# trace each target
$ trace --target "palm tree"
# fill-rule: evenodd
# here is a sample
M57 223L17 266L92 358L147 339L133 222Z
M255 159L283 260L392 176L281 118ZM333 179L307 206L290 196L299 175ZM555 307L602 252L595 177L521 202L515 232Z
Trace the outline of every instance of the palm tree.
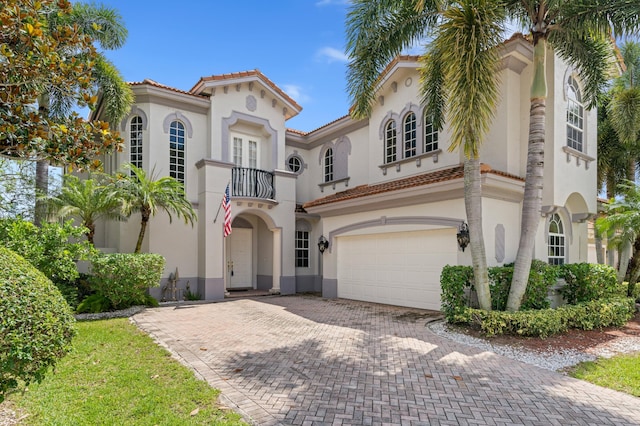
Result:
M169 216L170 223L172 219L172 213L178 217L184 219L185 224L193 224L197 220L197 216L185 194L183 184L171 177L158 178L153 169L149 176L143 169L127 163L124 168L128 173L119 174L116 178L116 183L119 188L119 192L125 202L123 212L127 216L137 212L141 213L141 227L134 252L139 254L150 217L156 216L159 210L164 210Z
M606 84L611 55L611 33L622 34L636 30L640 25L640 3L623 0L578 0L567 2L554 2L539 0L504 0L509 16L519 21L522 26L530 29L534 50L529 131L529 136L525 186L522 212L520 241L514 268L514 273L507 304L507 310L515 311L519 309L527 286L542 201L547 85L546 57L549 50L553 51L577 70L582 78L587 106L595 107L598 95Z
M626 181L618 186L618 190L623 197L619 199L612 199L609 204L605 207L605 215L596 221L596 226L601 233L608 235L612 245L616 245L623 248L623 251L634 248L636 252L640 251L640 241L638 238L640 227L640 188L632 181ZM631 296L632 290L640 275L640 263L636 257L636 262L629 262L629 256L621 256L618 272L618 282L622 282L626 276L628 276L629 286L628 291Z
M354 105L354 117L366 117L370 112L380 69L403 49L422 36L427 29L436 28L436 33L420 63L422 97L433 116L434 126L441 130L445 120L450 123L452 135L450 150L462 149L465 155L464 170L465 205L470 234L470 245L476 290L481 309L491 310L491 305L484 240L482 230L481 189L479 147L490 126L498 98L499 56L495 47L502 41L504 10L500 5L490 0L468 0L454 3L437 14L434 5L424 3L398 2L384 12L377 8L382 2L357 1L349 14L348 23L348 46L352 60L349 66L349 86ZM379 39L389 42L383 46Z
M123 46L127 35L127 31L119 14L113 9L92 4L77 3L73 5L72 13L67 24L76 25L83 34L87 35L104 49L116 49ZM133 94L131 88L124 80L113 64L109 61L101 53L97 52L97 57L92 72L95 88L103 92L103 105L105 117L111 124L116 123L127 115L133 102ZM72 94L77 88L59 88L52 86L47 88L38 99L39 114L61 119L68 116L74 106ZM36 164L36 192L41 198L47 195L48 189L49 162L45 159L39 159ZM44 213L43 206L36 200L34 223L39 224ZM56 28L60 16L55 13L51 13L48 28ZM68 54L74 55L75 51Z
M63 179L63 185L59 194L45 197L43 200L52 217L59 218L74 217L80 219L87 230L86 234L89 242L94 246L95 222L100 219L121 220L127 219L122 215L122 201L115 186L105 181L104 177L97 175L93 178L81 179L74 175L66 175Z

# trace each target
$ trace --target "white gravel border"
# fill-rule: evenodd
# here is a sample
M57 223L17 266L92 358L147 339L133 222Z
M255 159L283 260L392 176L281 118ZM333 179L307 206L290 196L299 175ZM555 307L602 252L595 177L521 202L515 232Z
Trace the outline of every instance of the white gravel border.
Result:
M493 344L478 338L449 330L444 320L427 323L427 327L436 334L440 336L456 342L486 350L513 359L540 367L548 370L557 371L573 366L584 361L593 361L597 359L596 355L589 354L584 352L571 350L557 350L550 348L545 351L532 351L505 345ZM640 339L633 339L638 341L638 350L640 350Z

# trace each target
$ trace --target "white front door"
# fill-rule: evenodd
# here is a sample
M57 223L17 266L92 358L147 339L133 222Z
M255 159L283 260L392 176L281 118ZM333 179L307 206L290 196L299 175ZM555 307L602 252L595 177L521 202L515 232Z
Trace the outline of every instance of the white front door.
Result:
M228 288L253 288L252 253L252 229L240 228L234 228L231 234L227 238L227 243L229 247L228 253L227 266L229 277Z

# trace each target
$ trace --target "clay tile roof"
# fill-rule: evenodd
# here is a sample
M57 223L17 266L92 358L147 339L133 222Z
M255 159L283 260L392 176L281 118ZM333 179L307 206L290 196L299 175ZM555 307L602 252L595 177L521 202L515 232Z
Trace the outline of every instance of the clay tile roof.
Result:
M203 96L195 94L194 93L181 90L162 84L150 79L145 79L141 82L129 82L129 86L137 86L148 85L168 90L178 93L184 94L192 96L195 96L199 98L203 98Z
M191 88L190 92L193 92L201 86L203 82L212 81L222 81L248 77L256 77L263 81L263 82L296 108L301 111L302 107L267 77L257 69L253 70L209 76L203 77Z
M303 205L305 209L322 205L364 197L367 196L421 186L457 179L463 178L463 165L459 165L450 168L382 183L371 185L360 185L350 189L332 194L325 197L308 202ZM481 164L481 174L489 173L502 176L521 181L525 181L520 177L492 169L489 165Z
M308 132L300 131L301 130L290 129L288 128L287 130L293 133L299 134L303 136L305 136L320 130L348 117L349 117L349 113L336 119L317 128Z

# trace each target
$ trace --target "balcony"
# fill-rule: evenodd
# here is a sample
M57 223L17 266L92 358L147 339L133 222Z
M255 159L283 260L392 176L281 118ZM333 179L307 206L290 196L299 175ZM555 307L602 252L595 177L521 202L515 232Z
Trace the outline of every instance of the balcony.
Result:
M257 169L233 167L232 172L232 196L236 197L266 199L275 200L274 173Z

